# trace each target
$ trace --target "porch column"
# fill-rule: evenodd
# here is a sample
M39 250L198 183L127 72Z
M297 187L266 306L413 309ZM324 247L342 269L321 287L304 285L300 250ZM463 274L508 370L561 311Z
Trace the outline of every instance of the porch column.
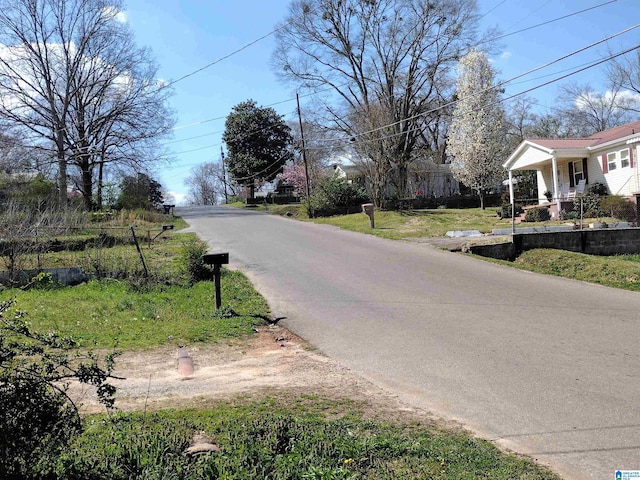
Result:
M510 198L510 202L513 206L515 203L514 194L513 181L513 177L512 172L510 169L508 172L509 190Z
M514 195L513 178L512 171L510 168L508 172L509 190L510 200L511 206L512 228L512 233L515 233L515 200Z
M553 199L555 202L559 202L558 180L557 167L557 160L555 156L556 155L552 156L552 173L553 185L553 189L551 190L553 195Z

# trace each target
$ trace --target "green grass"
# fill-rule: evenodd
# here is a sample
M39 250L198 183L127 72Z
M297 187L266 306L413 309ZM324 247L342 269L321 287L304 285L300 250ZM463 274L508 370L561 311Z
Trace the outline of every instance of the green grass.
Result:
M53 330L65 335L70 335L85 347L111 348L116 344L120 350L143 349L168 344L180 345L201 342L214 342L225 338L251 334L255 325L262 324L269 311L266 302L253 288L249 281L241 273L224 270L222 277L222 310L216 312L212 282L200 282L192 286L176 285L146 289L137 291L123 282L111 280L93 281L75 287L57 288L46 290L33 289L25 291L9 290L3 292L2 299L15 298L19 308L28 313L28 320L36 330L43 332ZM234 310L238 315L231 316L221 315Z
M354 402L346 402L337 408L335 401L307 396L303 406L271 399L222 403L205 410L173 410L143 414L120 414L113 417L93 416L85 419L85 432L72 445L57 465L58 475L68 479L105 478L115 479L150 478L202 479L207 478L234 479L460 479L558 479L551 472L521 458L503 453L489 442L476 439L461 431L443 430L433 425L420 422L391 422L375 417L365 416ZM181 455L196 432L203 433L220 448L220 452L189 458Z
M479 208L473 209L434 209L414 210L406 212L388 211L375 211L375 229L370 228L369 218L364 214L360 213L348 215L314 219L314 223L329 224L353 231L370 234L391 239L398 239L420 237L435 237L445 235L448 230L478 230L482 232L489 232L494 228L507 228L511 226L511 221L497 218L494 208L483 210Z
M550 249L536 249L522 253L514 262L499 262L504 264L526 270L599 284L612 287L635 291L640 291L640 255L596 256L566 251Z
M196 342L214 342L225 338L251 334L255 325L263 323L269 312L268 305L242 274L223 269L222 282L222 310L216 312L212 281L192 284L180 256L185 249L199 244L195 234L170 231L157 238L150 247L143 243L142 251L149 274L146 278L135 245L119 245L112 248L90 248L84 251L40 254L39 260L41 267L46 268L80 265L84 271L106 277L101 280L96 279L75 287L25 290L5 289L0 291L0 300L15 298L19 309L28 313L28 320L37 331L55 330L62 335L70 335L84 347L112 348L115 344L121 349L143 349L168 344L188 344ZM24 266L34 268L39 258L32 254L23 259ZM145 224L152 231L159 231L158 224Z
M227 204L227 206L244 209L250 209L274 215L287 216L303 220L309 219L308 217L305 206L301 203L277 205L278 204L259 204L255 206L248 207L244 202L234 202Z

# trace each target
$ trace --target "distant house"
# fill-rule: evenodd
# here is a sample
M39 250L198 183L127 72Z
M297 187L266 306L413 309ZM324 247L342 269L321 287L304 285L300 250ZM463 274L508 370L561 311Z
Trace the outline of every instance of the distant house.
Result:
M452 177L450 164L437 164L430 160L419 160L412 163L409 169L409 185L415 197L449 197L460 194L460 183Z
M365 181L365 176L362 170L359 166L351 164L333 164L332 167L335 175L339 178L343 178L348 182L346 183L363 185L364 187Z
M547 139L526 139L516 148L503 165L508 171L511 185L514 171L533 170L537 171L538 197L538 204L550 204L552 214L557 214L559 205L563 208L562 202L575 196L576 188L580 185L589 185L598 182L604 184L612 194L625 196L634 201L640 196L640 180L638 164L638 147L640 143L640 120L597 133L585 138ZM551 193L549 201L544 195L547 191Z
M409 168L407 185L412 197L446 197L456 195L460 193L459 183L453 178L449 164L436 164L429 160L419 160L412 163ZM356 164L333 164L334 174L341 178L345 178L350 183L366 186L366 178L361 167Z

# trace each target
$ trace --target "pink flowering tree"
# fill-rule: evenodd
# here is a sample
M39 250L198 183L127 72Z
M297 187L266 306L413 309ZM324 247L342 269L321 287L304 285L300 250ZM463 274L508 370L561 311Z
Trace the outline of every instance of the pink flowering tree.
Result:
M278 174L277 178L286 184L293 187L295 193L301 196L306 196L306 184L305 167L303 163L295 163L293 164L285 165L282 173ZM325 170L320 168L313 168L310 166L309 171L310 189L313 190L313 187L321 177L326 176Z

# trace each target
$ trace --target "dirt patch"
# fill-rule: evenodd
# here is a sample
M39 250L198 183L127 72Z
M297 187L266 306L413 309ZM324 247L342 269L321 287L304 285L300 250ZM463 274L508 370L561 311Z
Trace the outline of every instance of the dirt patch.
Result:
M472 245L480 245L502 243L510 240L510 237L506 235L493 235L485 234L477 237L428 237L406 238L405 240L410 242L433 245L438 248L455 252L463 251L465 247Z
M227 400L240 394L290 396L310 394L335 400L346 399L356 400L381 413L411 413L424 419L428 414L402 404L395 396L380 389L330 358L316 351L293 333L277 325L258 327L257 335L247 340L224 344L186 346L186 350L193 363L193 373L187 376L180 374L178 369L180 350L176 347L166 347L140 352L126 352L117 358L115 375L124 379L111 381L117 387L116 408L122 410L134 410L191 407L202 407L217 400ZM75 383L70 386L69 395L78 403L83 414L104 411L91 387Z

